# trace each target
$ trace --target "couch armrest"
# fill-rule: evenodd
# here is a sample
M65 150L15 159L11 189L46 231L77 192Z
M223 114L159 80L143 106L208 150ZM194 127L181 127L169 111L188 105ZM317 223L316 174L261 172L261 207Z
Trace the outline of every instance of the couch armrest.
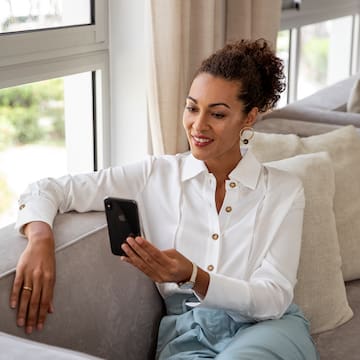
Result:
M285 106L263 114L259 114L256 125L257 131L284 133L295 133L301 136L306 136L318 134L333 130L341 126L352 125L360 129L360 114L346 112L346 107L351 90L355 82L359 79L359 75L355 75L326 87L303 99L294 102Z
M25 335L23 329L16 328L15 319L15 311L9 308L8 299L17 260L28 241L15 233L12 226L1 230L0 255L0 310L1 316L0 331L53 345L67 348L106 358L150 359L153 355L159 321L163 312L163 303L154 284L144 275L112 254L110 249L104 212L82 214L72 213L57 216L54 226L56 248L57 276L54 299L55 313L48 316L43 332L35 331L31 336Z
M256 122L254 126L254 130L258 132L268 133L287 134L295 134L301 137L305 137L309 136L322 134L331 131L336 130L342 126L337 125L304 121L292 119L274 118L270 118L263 120L261 119ZM360 136L360 128L357 128L359 133Z
M309 108L315 108L320 110L335 111L346 111L346 105L348 101L350 94L351 90L355 83L359 78L359 74L357 74L335 83L327 86L304 98L287 105L290 109L294 107Z
M341 126L352 125L360 128L360 114L356 113L352 113L337 111L326 110L315 108L297 105L289 105L284 107L265 114L261 118L261 120L266 121L270 121L274 118L290 119L295 120L303 121L309 123L317 123Z

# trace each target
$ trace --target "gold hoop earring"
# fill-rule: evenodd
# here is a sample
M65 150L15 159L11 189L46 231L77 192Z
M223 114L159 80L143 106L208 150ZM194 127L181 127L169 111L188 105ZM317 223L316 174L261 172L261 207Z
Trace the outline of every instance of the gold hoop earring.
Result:
M243 144L247 145L252 138L254 137L254 133L255 133L253 128L251 127L245 127L241 129L240 134L240 139ZM245 132L250 132L250 134L246 137L244 137Z

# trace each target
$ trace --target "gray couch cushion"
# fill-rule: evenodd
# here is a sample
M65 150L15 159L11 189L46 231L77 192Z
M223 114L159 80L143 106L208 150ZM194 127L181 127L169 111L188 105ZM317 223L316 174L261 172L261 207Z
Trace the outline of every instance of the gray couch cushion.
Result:
M318 108L305 107L305 108L295 105L294 106L288 105L288 106L272 112L263 116L262 119L264 121L270 121L274 118L278 118L299 120L308 123L317 123L335 125L353 125L356 127L360 127L360 115L356 113L351 113L318 109Z
M341 127L341 125L336 125L324 123L317 122L313 122L290 119L282 118L270 118L265 120L261 119L256 122L254 126L254 130L258 132L268 133L289 134L295 134L301 137L305 137L309 136L322 134L331 131L335 130ZM359 132L360 134L360 128L357 128Z
M347 295L349 303L354 313L354 317L347 323L333 330L321 333L314 336L314 339L321 356L321 359L344 360L359 359L359 343L360 321L360 279L346 283Z
M353 75L343 80L339 81L332 85L327 86L311 95L299 100L292 104L287 105L290 108L294 108L298 107L305 108L316 108L320 110L339 111L346 111L346 106L349 97L350 91L356 81L359 77L359 75Z
M2 266L3 276L0 282L0 302L1 316L0 331L54 345L79 351L108 359L147 359L152 357L156 341L158 325L163 311L161 298L154 284L144 275L112 254L110 249L104 213L89 213L87 214L70 214L58 216L55 226L56 241L58 249L56 254L57 268L57 277L54 302L55 313L49 316L43 332L35 332L30 336L26 336L23 329L17 328L15 324L15 312L9 308L8 299L13 277L13 271L6 271ZM26 244L26 240L13 233L9 233L12 243L8 243L7 249L11 248L11 258L15 250L20 251ZM13 269L14 265L8 262L8 266ZM84 235L79 237L79 228ZM3 240L8 242L9 238Z
M13 336L0 332L0 360L24 360L22 359L31 360L49 360L47 359L56 360L95 360L100 358L77 352L72 351L62 348L55 347Z

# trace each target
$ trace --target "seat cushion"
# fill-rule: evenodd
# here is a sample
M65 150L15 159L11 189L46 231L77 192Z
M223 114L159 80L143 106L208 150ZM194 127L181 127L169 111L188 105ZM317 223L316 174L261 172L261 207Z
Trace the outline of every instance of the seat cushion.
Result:
M314 339L320 354L321 359L342 360L359 360L359 339L358 335L360 332L360 280L348 282L347 281L346 286L347 295L349 303L354 312L354 317L347 323L333 330L314 335Z

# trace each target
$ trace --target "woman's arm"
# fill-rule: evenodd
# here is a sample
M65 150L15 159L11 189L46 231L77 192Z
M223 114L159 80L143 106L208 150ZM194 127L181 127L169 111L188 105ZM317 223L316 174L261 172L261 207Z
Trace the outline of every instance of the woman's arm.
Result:
M87 174L69 175L57 179L47 178L30 185L20 197L19 201L20 205L16 228L28 238L28 243L18 262L16 273L10 297L10 307L18 309L17 322L18 326L25 326L26 332L31 333L34 328L42 329L47 312L52 312L53 289L55 281L55 272L54 237L52 231L53 220L58 212L62 213L73 210L83 212L94 210L100 211L104 210L103 198L108 195L123 197L136 197L142 190L150 172L153 159L149 157L144 161L122 167L111 168Z
M48 312L53 312L52 300L55 281L55 268L54 239L52 231L49 225L43 222L38 221L26 224L23 229L25 234L28 239L28 243L18 262L14 281L10 297L10 307L17 310L17 325L25 328L26 332L30 334L34 328L42 329Z
M25 192L20 196L19 203L19 210L16 228L22 232L24 224L34 221L42 221L48 224L52 228L53 220L58 212L63 213L74 210L78 212L97 211L104 211L104 205L103 201L106 196L113 196L129 198L135 198L143 190L151 170L153 158L149 157L140 162L120 167L107 168L99 171L85 174L69 175L58 178L46 178L29 185Z

